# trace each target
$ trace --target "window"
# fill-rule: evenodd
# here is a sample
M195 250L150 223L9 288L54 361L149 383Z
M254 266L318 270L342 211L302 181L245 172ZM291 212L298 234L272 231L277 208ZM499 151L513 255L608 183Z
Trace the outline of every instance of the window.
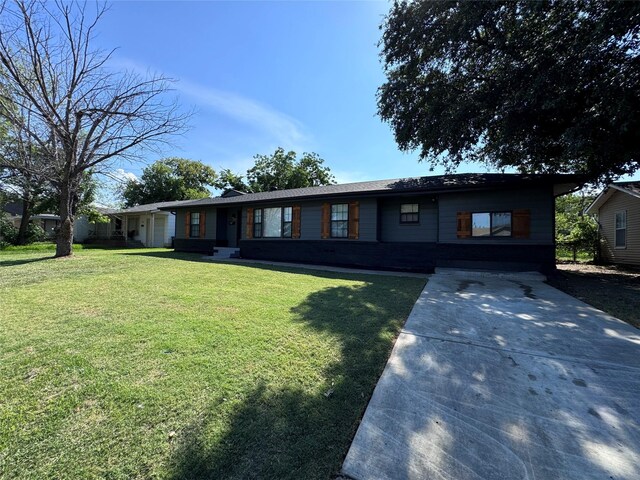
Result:
M191 212L190 217L190 221L189 236L192 237L196 237L196 238L200 236L200 213L198 212Z
M511 212L494 212L492 213L472 213L472 236L477 237L511 237L512 223Z
M348 238L348 204L335 204L331 206L331 238Z
M292 207L276 207L274 208L254 209L254 238L292 238Z
M261 238L262 236L262 209L256 209L254 210L254 214L253 237L256 238Z
M292 207L283 207L282 212L282 236L288 238L292 238Z
M627 218L627 211L622 211L620 212L616 212L615 217L615 248L626 248L626 240Z
M264 208L263 211L263 237L268 238L274 238L281 237L282 228L281 213L281 208Z
M419 204L401 204L400 209L400 224L415 224L419 223Z

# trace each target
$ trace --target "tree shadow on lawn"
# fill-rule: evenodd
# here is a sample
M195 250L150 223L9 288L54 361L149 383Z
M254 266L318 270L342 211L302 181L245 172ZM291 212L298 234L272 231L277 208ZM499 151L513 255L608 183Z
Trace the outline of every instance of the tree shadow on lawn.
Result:
M0 267L17 266L37 262L48 260L52 260L56 258L55 256L49 255L48 256L35 258L18 259L8 260L0 260Z
M202 263L211 262L205 258L205 255L201 253L177 252L171 250L147 251L149 250L141 251L136 251L136 249L132 249L127 251L122 251L120 255L147 257L158 258L170 260L175 260L190 261Z
M171 478L178 479L286 478L325 479L338 472L377 381L384 367L393 343L421 288L413 279L374 279L364 285L331 287L309 295L304 302L292 308L296 321L303 322L313 330L331 334L340 345L341 355L323 369L324 384L312 393L304 389L305 379L299 378L287 385L270 386L263 381L241 399L229 421L223 425L217 414L224 400L215 399L195 422L181 430L170 464ZM221 428L225 431L216 441L214 431ZM313 358L314 351L310 350L304 353Z

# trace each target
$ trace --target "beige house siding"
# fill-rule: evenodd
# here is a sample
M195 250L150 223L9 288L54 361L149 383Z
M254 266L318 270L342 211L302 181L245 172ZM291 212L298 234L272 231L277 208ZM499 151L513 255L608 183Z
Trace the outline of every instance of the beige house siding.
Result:
M617 191L605 202L599 210L599 219L601 237L603 241L601 254L602 252L603 259L615 263L640 265L640 199L629 194ZM615 213L622 211L627 211L627 223L626 244L626 248L615 248Z

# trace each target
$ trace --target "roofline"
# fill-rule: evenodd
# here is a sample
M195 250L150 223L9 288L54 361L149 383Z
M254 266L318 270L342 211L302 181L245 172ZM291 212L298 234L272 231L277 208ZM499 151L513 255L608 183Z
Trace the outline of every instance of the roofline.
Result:
M640 194L636 194L635 192L630 191L627 189L620 187L620 184L616 184L615 183L611 184L611 187L617 190L628 194L633 196L637 198L640 198ZM638 183L636 182L624 182L627 183Z
M429 195L453 192L482 191L498 187L506 189L520 187L520 183L527 180L519 177L515 182L509 183L485 185L468 185L440 187L429 189L422 187L408 188L402 191L386 189L312 194L297 196L261 199L248 198L254 194L248 194L232 197L217 197L196 200L183 204L164 207L160 207L160 210L169 211L174 211L178 209L198 207L220 207L249 204L257 204L280 203L284 201L300 201L315 200L323 198L337 198L382 196L407 196L419 194ZM554 185L573 185L568 192L554 193L554 197L578 190L582 186L584 178L578 175L566 174L537 174L537 178L532 179L534 183L548 183ZM552 181L555 177L558 181L560 177L565 177L566 182ZM370 182L355 182L342 185L354 185ZM391 182L400 179L390 179L387 181ZM207 199L209 202L204 203Z
M611 191L614 190L619 191L630 195L637 198L640 198L640 194L636 194L636 193L628 190L615 183L611 183L603 190L585 210L585 213L591 215L595 214L599 209L615 192ZM637 183L635 182L624 182L627 183Z

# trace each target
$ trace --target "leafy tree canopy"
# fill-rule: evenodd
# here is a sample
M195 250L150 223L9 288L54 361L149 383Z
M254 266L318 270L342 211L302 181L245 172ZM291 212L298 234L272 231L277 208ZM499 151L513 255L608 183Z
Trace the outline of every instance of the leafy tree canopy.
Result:
M585 213L586 208L592 203L596 195L590 192L581 191L581 192L558 197L556 201L555 213L556 227L556 241L560 243L565 243L574 244L581 249L593 253L597 252L598 234L598 225L596 221Z
M127 207L151 203L206 198L211 194L208 188L216 183L216 175L214 170L201 162L180 158L167 158L156 162L145 168L139 181L130 181L125 185L122 195Z
M324 161L315 153L304 153L299 160L295 151L285 152L284 148L278 147L272 155L256 155L254 166L247 171L245 184L242 176L233 173L229 170L223 170L216 187L223 189L230 188L252 193L334 184L335 180L328 167L323 165Z
M640 2L607 2L584 0L571 2L552 1L466 2L395 1L382 26L381 53L387 80L378 90L378 113L392 126L398 146L405 151L418 149L421 157L433 166L441 164L451 171L464 161L482 161L498 169L513 168L523 172L571 172L585 174L590 181L602 181L638 170L640 151Z
M216 187L224 190L228 189L232 189L243 192L249 192L249 187L245 183L242 175L237 174L233 172L229 169L223 169L218 173L218 178L216 183Z

